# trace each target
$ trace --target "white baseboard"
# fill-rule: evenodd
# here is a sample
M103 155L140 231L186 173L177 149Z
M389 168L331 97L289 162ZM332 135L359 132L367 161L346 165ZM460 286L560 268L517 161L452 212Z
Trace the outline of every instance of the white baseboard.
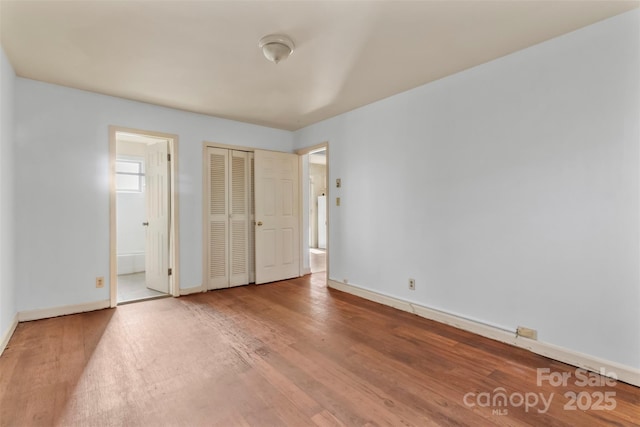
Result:
M516 336L515 330L511 331L489 325L431 308L423 306L352 285L342 283L332 280L328 280L329 287L372 301L398 309L492 339L519 347L540 355L574 366L598 373L605 372L615 374L618 380L640 387L640 369L638 369L578 352L548 343Z
M7 331L6 331L2 337L2 339L0 342L0 356L1 356L9 342L17 326L18 322L18 314L16 313L12 322L10 326Z
M197 286L195 287L185 288L181 288L180 291L180 296L183 296L196 293L200 293L203 292L203 288L201 286Z
M18 321L22 322L42 319L72 314L98 310L110 307L110 300L102 300L104 301L99 301L74 305L32 310L18 312Z
M302 272L302 276L300 277L307 275L312 274L310 267L306 267L308 268L303 268Z

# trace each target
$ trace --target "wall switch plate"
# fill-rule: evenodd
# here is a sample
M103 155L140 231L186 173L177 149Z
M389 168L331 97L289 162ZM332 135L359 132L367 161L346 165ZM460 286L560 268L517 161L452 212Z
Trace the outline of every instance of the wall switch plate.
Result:
M96 288L103 288L104 286L104 277L97 277L96 280Z
M537 330L519 326L517 329L516 334L517 336L531 339L536 340L537 340Z
M411 278L410 277L408 284L409 282L409 289L411 290L415 290L415 279Z

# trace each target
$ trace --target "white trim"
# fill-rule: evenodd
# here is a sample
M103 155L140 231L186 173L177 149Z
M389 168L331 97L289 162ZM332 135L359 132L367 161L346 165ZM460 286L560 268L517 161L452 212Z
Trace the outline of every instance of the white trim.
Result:
M202 224L201 222L202 230L201 234L202 252L202 282L200 286L200 292L207 292L207 285L209 281L208 261L209 259L209 238L206 234L209 226L209 211L206 201L210 200L207 192L210 178L206 176L206 172L209 168L207 152L208 147L210 147L207 142L202 142L202 153L201 157L202 161L201 173L202 177L202 183L201 206L202 210L201 214ZM188 295L182 292L187 290L181 290L181 295ZM194 287L192 293L198 292Z
M179 243L180 239L179 232L179 225L180 221L179 214L179 209L178 166L179 162L178 141L178 136L174 135L168 139L169 143L169 152L171 157L170 164L170 183L171 187L170 192L171 211L170 230L170 240L169 259L172 270L172 274L169 279L170 281L170 294L175 297L180 296L180 256Z
M117 216L116 205L117 200L116 187L116 177L115 173L116 169L117 149L117 138L116 134L119 129L111 125L109 128L109 222L109 288L110 306L114 308L117 304L117 235L116 220Z
M308 216L309 206L304 206L304 192L305 182L303 174L304 174L304 155L298 154L298 167L299 175L298 179L299 185L298 184L299 216L298 220L299 226L299 273L301 277L307 274L310 274L310 268L304 268L305 250L308 251L304 244L304 234L309 235L309 222L308 220L306 230L303 230L305 211ZM307 177L309 174L309 169L307 169ZM309 273L306 273L308 269Z
M250 152L255 152L256 148L252 147L233 145L219 143L215 142L203 141L202 146L203 144L203 152L206 152L206 148L217 148L230 150ZM262 150L265 151L275 151L273 150Z
M328 278L328 286L335 289L372 301L408 312L413 312L410 303L402 300L391 297L356 286L349 284L341 283Z
M385 305L464 330L488 338L515 346L549 358L597 373L606 372L615 374L618 380L640 387L640 369L635 368L582 353L552 344L516 336L515 329L512 331L474 321L449 313L413 303L393 297L385 295L350 284L342 283L329 279L328 286L335 289L372 301Z
M2 341L0 341L0 356L1 356L8 344L18 324L18 314L17 312L14 316L14 317L10 326L2 338Z
M184 296L196 293L201 293L207 291L201 286L195 286L197 287L193 287L180 289L180 296Z
M98 301L80 304L57 307L24 311L18 312L18 321L22 322L36 320L61 316L104 309L110 307L110 300L101 300L103 301Z
M304 155L309 154L313 152L320 151L324 148L328 148L328 141L327 141L308 147L296 150L295 153L299 155Z

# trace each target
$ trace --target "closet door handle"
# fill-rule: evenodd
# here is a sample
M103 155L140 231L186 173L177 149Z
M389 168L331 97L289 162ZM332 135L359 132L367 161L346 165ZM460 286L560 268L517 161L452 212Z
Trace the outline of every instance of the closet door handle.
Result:
M143 222L142 225L145 226L149 226L149 222Z
M262 226L263 225L262 221L259 221L255 224L258 226Z

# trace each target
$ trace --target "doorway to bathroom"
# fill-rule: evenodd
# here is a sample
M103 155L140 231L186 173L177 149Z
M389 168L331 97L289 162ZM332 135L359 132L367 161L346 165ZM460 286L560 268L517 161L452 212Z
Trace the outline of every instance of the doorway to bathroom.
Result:
M112 147L113 183L112 201L115 208L112 213L112 250L112 274L110 283L111 287L112 306L137 301L165 297L175 293L175 282L172 278L174 261L172 233L173 229L172 152L175 146L175 140L166 136L130 131L116 131L114 137L115 147Z

